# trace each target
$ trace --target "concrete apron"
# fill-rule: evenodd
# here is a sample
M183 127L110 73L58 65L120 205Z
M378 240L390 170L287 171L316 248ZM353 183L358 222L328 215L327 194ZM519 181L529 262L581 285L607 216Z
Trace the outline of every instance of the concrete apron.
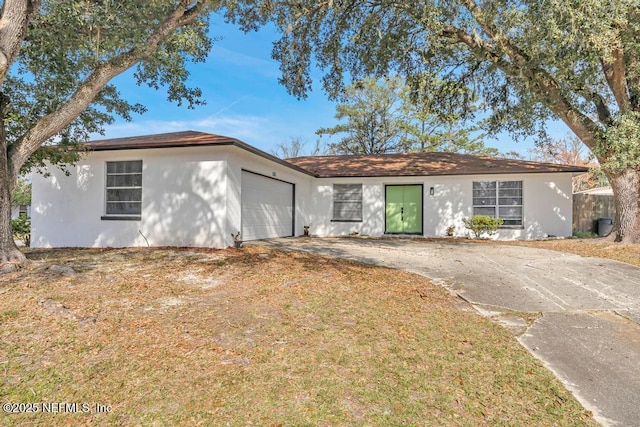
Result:
M352 238L314 239L277 239L256 243L284 250L305 251L406 270L428 277L435 283L446 287L473 305L481 314L491 317L513 331L520 343L547 366L603 426L640 426L640 302L640 268L613 261L532 248L464 243L455 241L383 240ZM503 315L511 311L542 314L531 326L521 318Z

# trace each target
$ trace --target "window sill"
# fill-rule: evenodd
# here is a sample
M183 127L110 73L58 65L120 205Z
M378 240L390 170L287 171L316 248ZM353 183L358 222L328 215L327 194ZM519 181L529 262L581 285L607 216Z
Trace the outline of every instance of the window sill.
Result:
M141 216L124 216L108 215L104 215L106 216L101 216L101 220L118 221L139 221L141 220Z
M524 226L502 226L498 228L500 229L498 230L524 230Z
M363 221L362 219L354 220L345 220L333 219L329 221L332 222L337 222L354 223L362 223Z

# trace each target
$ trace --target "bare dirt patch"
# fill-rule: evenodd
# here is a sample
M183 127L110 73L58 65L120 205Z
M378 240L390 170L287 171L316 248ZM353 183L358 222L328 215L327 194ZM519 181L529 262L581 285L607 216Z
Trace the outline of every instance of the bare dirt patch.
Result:
M120 250L39 250L28 253L34 263L20 271L0 276L0 397L3 402L71 402L111 404L111 413L4 414L2 423L8 425L437 425L594 425L589 415L545 368L522 348L510 333L421 277L404 272L300 253L287 253L252 246L243 250L124 249ZM73 275L50 270L52 264L71 268Z

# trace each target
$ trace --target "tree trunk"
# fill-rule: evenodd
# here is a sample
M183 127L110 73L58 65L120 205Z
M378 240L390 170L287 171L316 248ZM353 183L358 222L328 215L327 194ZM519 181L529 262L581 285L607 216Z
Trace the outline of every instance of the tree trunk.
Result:
M631 243L640 243L640 170L632 169L626 169L619 172L607 174L614 192L616 212L615 225L614 229L616 242Z
M0 191L0 273L13 271L23 266L27 261L25 256L17 247L13 238L11 223L11 195L8 188L3 187Z
M17 177L15 173L12 173L9 160L7 156L7 144L4 132L4 128L0 127L0 222L0 273L5 272L13 271L25 264L27 260L23 253L16 246L13 236L11 220L12 197ZM3 110L2 99L0 99L0 119L3 115Z

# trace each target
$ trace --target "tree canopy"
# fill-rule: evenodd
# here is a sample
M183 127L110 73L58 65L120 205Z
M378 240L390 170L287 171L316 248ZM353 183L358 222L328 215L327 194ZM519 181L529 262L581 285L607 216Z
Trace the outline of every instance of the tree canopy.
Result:
M104 125L112 123L117 115L130 121L133 113L143 113L146 109L144 105L131 103L123 98L109 79L135 65L135 77L139 85L145 84L153 88L166 87L169 99L192 107L202 102L199 89L187 86L189 74L185 66L188 61L204 61L211 44L208 34L208 13L214 2L190 2L170 0L135 1L96 1L47 0L41 1L2 1L2 21L7 22L17 16L16 4L27 4L20 19L25 28L21 34L2 34L4 40L15 37L14 58L1 76L0 112L4 121L4 134L15 160L24 169L42 165L44 159L54 163L65 163L75 159L78 152L67 148L87 139L90 133L103 133ZM11 58L5 42L0 51Z
M272 53L281 65L281 81L293 95L304 97L311 87L311 66L315 63L324 70L323 85L329 96L338 96L344 83L370 75L379 77L394 73L402 75L414 89L423 92L444 110L451 109L464 118L473 113L473 99L479 99L484 107L482 127L489 134L507 130L516 138L532 135L546 140L546 121L558 117L595 154L610 180L615 193L618 213L616 240L640 241L640 179L638 171L640 164L640 8L637 0L604 1L600 0L429 0L420 2L381 0L327 1L298 0L267 3L251 10L236 5L230 9L247 28L257 14L264 20L271 20L281 29L282 35Z
M346 154L376 154L408 151L409 145L404 137L406 132L403 126L403 118L400 110L403 105L401 98L402 83L400 79L380 79L370 78L356 82L352 85L346 87L341 97L342 102L337 105L335 118L342 122L332 127L319 129L315 132L320 136L327 135L342 135L339 141L329 144L329 151L333 153Z
M374 154L404 152L446 151L485 155L494 155L498 153L497 149L485 147L481 135L474 134L475 129L462 121L455 113L434 110L429 100L418 96L407 86L402 78L397 76L378 79L369 77L345 87L340 98L341 102L336 106L336 119L342 122L332 127L319 129L316 133L320 135L343 135L339 141L330 143L328 148L330 152L345 154Z
M147 85L155 89L166 88L169 100L192 107L202 102L200 90L188 85L189 73L185 65L190 61L204 61L212 43L208 32L209 14L224 6L225 2L212 0L3 0L0 4L0 262L23 263L24 258L13 242L10 224L10 207L19 172L42 166L45 159L54 164L71 162L78 158L77 143L86 139L90 133L102 133L104 125L111 123L119 116L129 120L133 114L143 112L146 107L123 100L111 79L135 66L134 77L139 85Z
M17 182L13 196L12 206L31 205L31 201L32 187L31 183L23 177L19 177Z

